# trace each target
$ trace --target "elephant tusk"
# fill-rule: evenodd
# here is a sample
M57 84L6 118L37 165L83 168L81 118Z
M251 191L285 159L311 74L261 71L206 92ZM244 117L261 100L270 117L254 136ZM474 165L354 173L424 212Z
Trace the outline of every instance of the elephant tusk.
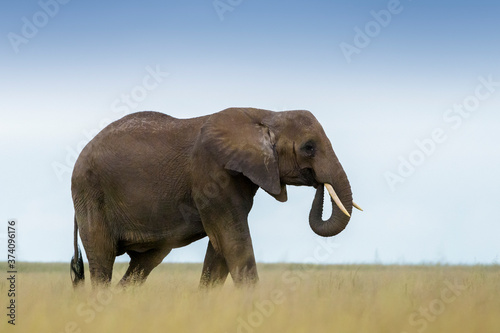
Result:
M353 201L353 207L354 207L359 210L362 211L363 211L363 209Z
M337 195L334 190L331 184L325 183L324 185L328 191L331 197L340 210L349 217L350 217L350 215L347 211Z

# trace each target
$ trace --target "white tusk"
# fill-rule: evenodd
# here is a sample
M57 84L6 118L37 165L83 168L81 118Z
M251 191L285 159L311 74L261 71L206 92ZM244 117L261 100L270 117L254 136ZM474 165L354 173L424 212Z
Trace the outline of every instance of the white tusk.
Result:
M335 192L333 188L330 184L326 183L324 185L328 191L333 200L341 211L345 214L350 217L350 215L345 208Z
M359 210L362 211L363 211L363 209L353 201L353 207L354 207Z

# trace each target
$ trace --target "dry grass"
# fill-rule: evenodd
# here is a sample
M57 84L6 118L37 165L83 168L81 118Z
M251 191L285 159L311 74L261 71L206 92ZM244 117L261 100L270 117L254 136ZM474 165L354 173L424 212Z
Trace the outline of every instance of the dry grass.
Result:
M236 290L229 279L224 287L208 292L199 291L197 287L201 266L197 264L163 264L154 271L144 286L123 291L115 288L92 292L88 279L83 291L73 292L70 281L68 264L21 264L18 280L17 316L15 328L8 324L4 313L0 324L1 332L218 332L343 332L429 332L500 332L500 266L389 266L367 265L337 266L259 265L261 283L253 290ZM0 287L1 303L6 304L7 286L3 278ZM116 275L120 275L126 269L122 263L115 266ZM2 271L7 271L3 262Z

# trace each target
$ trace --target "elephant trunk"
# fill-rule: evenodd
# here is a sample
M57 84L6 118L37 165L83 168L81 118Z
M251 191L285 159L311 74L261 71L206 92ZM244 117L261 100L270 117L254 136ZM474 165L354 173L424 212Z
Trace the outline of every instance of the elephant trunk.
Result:
M334 236L341 232L347 225L350 219L350 214L352 213L353 203L351 188L347 176L338 162L337 173L333 178L331 182L320 183L317 188L314 200L310 211L309 220L311 229L317 234L324 237ZM334 190L332 195L332 189L329 189L331 197L332 213L330 217L325 222L322 218L324 198L324 186L328 186L329 183ZM340 205L332 200L336 194L341 203ZM348 214L347 214L338 207L343 205Z

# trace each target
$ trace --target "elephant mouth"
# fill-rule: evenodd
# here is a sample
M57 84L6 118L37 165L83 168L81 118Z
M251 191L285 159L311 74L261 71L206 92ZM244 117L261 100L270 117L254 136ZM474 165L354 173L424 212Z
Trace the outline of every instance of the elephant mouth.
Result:
M300 169L300 177L303 181L303 185L307 186L311 186L315 188L317 188L320 184L316 179L314 170L311 168L303 168L305 169Z
M280 180L281 184L291 185L296 186L311 186L317 188L321 184L316 179L315 174L313 169L309 168L302 168L304 169L293 170L288 173L281 176Z

